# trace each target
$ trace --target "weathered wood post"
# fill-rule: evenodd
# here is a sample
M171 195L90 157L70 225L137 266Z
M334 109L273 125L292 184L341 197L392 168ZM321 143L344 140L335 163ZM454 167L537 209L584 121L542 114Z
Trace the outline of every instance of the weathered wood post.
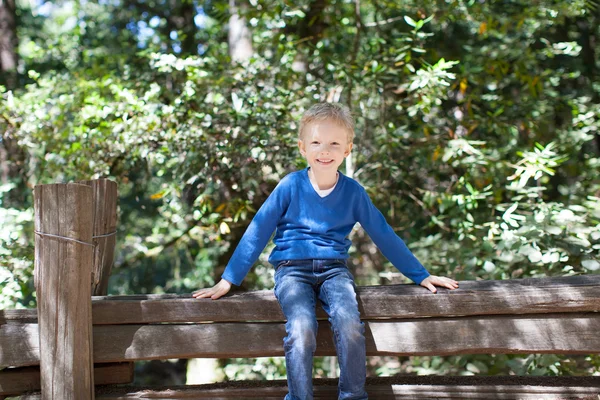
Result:
M93 234L94 252L93 259L91 288L93 296L103 296L107 295L109 279L114 260L116 240L117 216L118 186L116 182L105 179L90 180L77 182L91 187L93 192ZM122 377L120 383L127 383L132 381L134 370L134 363L130 361L127 374ZM122 366L118 367L123 370Z
M81 400L94 399L91 298L91 270L93 254L92 231L93 212L92 189L88 185L72 184L59 184L39 185L34 188L35 229L36 233L35 246L35 283L37 294L40 347L40 364L42 399L71 400Z
M92 187L93 197L93 235L94 251L92 273L92 295L99 296L103 296L107 295L109 276L113 265L116 240L117 210L118 189L116 183L107 179L98 179L78 182Z

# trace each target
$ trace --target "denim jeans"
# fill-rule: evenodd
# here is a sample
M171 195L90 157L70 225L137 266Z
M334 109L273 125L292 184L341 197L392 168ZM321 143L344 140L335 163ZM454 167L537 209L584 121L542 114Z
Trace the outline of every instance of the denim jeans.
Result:
M366 371L366 351L364 334L365 330L364 323L360 320L353 276L346 266L345 260L291 260L278 263L275 275L275 295L286 318L286 336L283 340L287 373L288 393L284 400L302 400L313 399L312 375L313 371L313 357L316 347L317 322L315 311L316 298L320 300L324 309L328 314L333 334L340 370L340 376L338 390L338 399L368 399L365 389Z

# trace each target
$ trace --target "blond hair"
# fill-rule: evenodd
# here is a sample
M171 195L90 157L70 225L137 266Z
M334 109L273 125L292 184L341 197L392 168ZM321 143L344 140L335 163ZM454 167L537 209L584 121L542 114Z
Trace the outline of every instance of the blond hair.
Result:
M348 107L340 103L317 103L310 107L303 115L300 121L299 130L299 139L303 140L304 131L307 125L313 122L318 121L332 120L346 129L348 133L347 137L348 143L352 143L355 134L354 130L355 124L353 117Z

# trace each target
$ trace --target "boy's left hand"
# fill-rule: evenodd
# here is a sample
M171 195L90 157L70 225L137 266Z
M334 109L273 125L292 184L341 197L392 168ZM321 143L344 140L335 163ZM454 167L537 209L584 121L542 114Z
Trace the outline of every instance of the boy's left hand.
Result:
M432 292L436 294L437 290L434 285L438 286L445 287L452 290L458 288L458 282L450 278L443 277L432 275L430 275L421 282L420 285L430 290Z

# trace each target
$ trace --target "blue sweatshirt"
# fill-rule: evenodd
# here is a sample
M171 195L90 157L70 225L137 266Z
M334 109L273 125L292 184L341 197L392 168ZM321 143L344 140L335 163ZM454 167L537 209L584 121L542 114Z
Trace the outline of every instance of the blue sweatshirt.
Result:
M320 197L311 185L307 168L289 174L282 179L258 211L240 241L226 267L222 277L235 285L240 285L275 231L274 242L275 246L269 258L269 262L274 265L283 260L316 259L347 259L351 242L348 237L356 222L360 223L370 237L388 260L403 274L418 284L430 274L411 252L401 238L395 233L382 214L373 204L364 188L357 182L339 172L338 181L333 191L325 197Z

